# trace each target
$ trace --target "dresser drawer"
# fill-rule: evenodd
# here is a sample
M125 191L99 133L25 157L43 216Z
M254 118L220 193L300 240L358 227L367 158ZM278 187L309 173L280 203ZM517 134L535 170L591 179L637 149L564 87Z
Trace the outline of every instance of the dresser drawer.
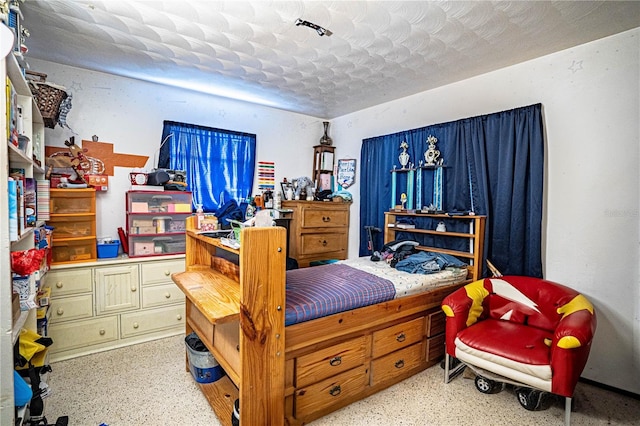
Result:
M421 317L416 319L387 328L373 333L373 344L372 357L375 358L397 350L422 340L424 333L425 321L425 317Z
M301 234L301 246L300 255L309 255L333 252L346 252L347 248L347 232L345 228L344 232L336 233L337 232L327 233L317 233Z
M180 302L184 303L185 297L183 292L174 284L166 284L157 286L143 287L142 290L142 304L143 308L147 308L178 303Z
M296 386L298 387L310 384L350 369L364 364L366 347L366 338L364 336L336 345L296 358Z
M333 377L306 387L296 389L295 396L295 416L301 418L310 414L331 406L341 406L353 400L352 398L364 391L369 379L367 369L363 366L345 372Z
M181 305L177 305L169 307L131 313L121 315L121 337L125 338L141 334L164 330L176 327L181 329L184 327L185 315L185 308Z
M111 316L88 320L73 322L65 322L58 324L52 324L49 328L49 334L54 343L51 347L52 352L59 352L117 340L118 336L118 323L117 316Z
M302 210L301 227L306 228L316 227L329 228L341 227L345 228L348 226L349 214L348 210L345 209L335 210L328 208L317 209L313 208L305 208Z
M82 295L72 296L61 298L56 298L51 300L51 308L52 312L51 317L51 325L62 321L86 318L92 317L93 313L93 301L92 294L84 294Z
M69 295L88 292L92 292L92 272L90 268L84 269L58 270L50 270L47 274L47 281L52 291L51 296L56 297Z
M159 262L145 263L141 263L142 279L142 285L149 285L171 283L171 274L185 271L185 263L184 258L180 260L176 260Z
M375 386L386 381L396 378L397 376L414 368L420 366L423 359L423 344L421 342L392 353L373 361L371 365L371 385Z

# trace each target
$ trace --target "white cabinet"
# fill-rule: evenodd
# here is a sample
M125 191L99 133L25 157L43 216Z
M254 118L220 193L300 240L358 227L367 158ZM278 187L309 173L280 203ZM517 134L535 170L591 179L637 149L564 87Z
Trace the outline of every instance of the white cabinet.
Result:
M0 97L0 132L3 141L0 150L0 248L0 331L0 408L0 424L14 425L15 417L13 378L13 347L21 328L36 330L36 309L25 311L14 321L12 306L12 288L10 255L12 251L25 250L34 247L34 227L24 227L17 240L10 237L9 220L8 172L12 169L23 169L25 178L40 179L44 178L44 170L41 166L44 162L44 123L15 57L10 53L6 58L0 58L0 79L2 86ZM16 105L21 106L20 135L18 147L10 141L7 144L7 136L16 124L7 118L17 110ZM8 97L6 87L9 82L14 94Z
M51 303L52 314L49 333L54 342L50 350L52 362L182 333L184 329L185 305L184 295L171 280L171 274L185 270L184 255L163 257L105 260L82 264L54 266L48 275L52 290Z

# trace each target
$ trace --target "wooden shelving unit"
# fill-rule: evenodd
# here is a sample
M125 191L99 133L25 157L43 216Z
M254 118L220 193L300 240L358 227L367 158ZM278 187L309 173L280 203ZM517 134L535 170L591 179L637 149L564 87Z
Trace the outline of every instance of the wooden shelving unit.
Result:
M470 269L473 280L479 279L482 273L482 265L478 262L473 262L473 258L482 259L483 251L482 236L484 235L486 216L480 215L459 215L437 214L403 211L389 211L385 213L385 220L384 239L385 243L395 240L397 233L401 232L405 233L429 235L439 238L448 237L466 239L469 243L467 251L437 248L421 245L416 248L426 251L436 251L471 260ZM463 221L468 223L469 227L469 232L436 231L435 229L398 227L398 218L412 219L410 218L429 218L444 222L457 221Z

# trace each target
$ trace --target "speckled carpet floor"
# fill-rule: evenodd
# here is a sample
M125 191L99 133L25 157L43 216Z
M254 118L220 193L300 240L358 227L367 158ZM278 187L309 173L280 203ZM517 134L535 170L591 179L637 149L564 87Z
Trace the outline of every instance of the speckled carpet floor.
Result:
M51 364L53 369L48 380L52 393L47 399L46 414L49 423L54 423L58 416L69 415L69 426L122 426L145 425L216 426L221 425L189 373L184 369L185 351L183 335L150 342ZM460 376L448 384L443 384L443 370L437 365L388 389L313 422L312 426L346 425L387 426L393 425L416 426L441 425L564 425L564 400L554 398L549 408L542 411L528 411L520 406L512 389L508 388L497 394L482 394L476 390L473 380ZM572 412L572 425L640 425L640 400L579 382L574 400L576 411Z

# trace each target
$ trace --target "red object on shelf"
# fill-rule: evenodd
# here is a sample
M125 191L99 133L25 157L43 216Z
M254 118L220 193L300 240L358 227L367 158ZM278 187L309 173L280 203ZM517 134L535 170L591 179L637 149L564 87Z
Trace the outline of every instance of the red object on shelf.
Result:
M118 229L118 233L121 245L124 253L127 254L129 253L127 236L123 228L119 227Z

